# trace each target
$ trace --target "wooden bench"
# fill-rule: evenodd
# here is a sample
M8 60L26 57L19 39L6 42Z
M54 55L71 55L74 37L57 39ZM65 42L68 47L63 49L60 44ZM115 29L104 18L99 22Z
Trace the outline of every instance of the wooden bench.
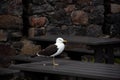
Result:
M82 48L75 48L71 49L65 49L64 51L67 53L68 57L69 57L74 60L81 60L81 56L87 55L91 55L94 56L94 50ZM114 57L116 58L120 58L120 52L114 52Z
M37 56L39 57L33 57L26 55L24 55L20 54L22 55L17 55L13 57L12 58L13 62L14 60L14 64L18 64L27 63L35 62L39 62L47 60L51 60L51 58L47 57Z
M58 75L62 77L68 77L64 80L70 80L67 78L72 77L76 78L73 80L79 80L79 78L83 78L84 79L85 77L85 80L87 79L100 80L120 80L120 65L106 64L99 63L83 62L71 60L56 59L56 62L60 64L57 66L53 66L51 63L51 61L46 61L31 63L25 64L13 65L9 68L20 70L22 72L23 72L33 78L32 80L39 80L39 79L46 80L46 76L47 78L47 80L53 80L55 78L56 78L55 80L60 80L58 76ZM36 77L37 79L35 79Z
M42 48L44 48L48 46L50 44L55 43L56 38L58 37L62 37L68 41L68 43L71 43L84 44L87 46L91 47L94 51L94 56L95 62L99 63L103 63L105 60L105 63L110 64L114 64L114 48L120 47L120 39L112 38L106 38L108 39L104 38L99 38L84 36L70 36L60 35L62 36L56 35L48 35L44 36L36 37L29 39L35 42L37 44L43 45L42 46Z
M18 71L20 70L14 70L7 68L0 68L0 79L3 80L11 80L9 79L13 78L14 75L20 72Z
M69 58L70 56L70 59L75 60L81 60L81 57L85 55L92 55L93 57L94 53L94 50L90 50L83 48L75 48L71 49L65 49L64 52L66 52Z

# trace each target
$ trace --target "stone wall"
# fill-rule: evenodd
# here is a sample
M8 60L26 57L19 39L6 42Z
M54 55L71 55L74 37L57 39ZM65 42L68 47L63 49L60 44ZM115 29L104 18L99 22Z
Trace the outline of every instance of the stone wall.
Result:
M110 35L112 37L119 37L120 39L120 22L119 24L120 20L120 0L105 0L105 9L106 7L105 14L105 18L103 30L104 33Z
M22 6L22 0L0 0L0 67L8 67L11 63L12 62L11 57L12 56L16 55L17 53L15 48L13 48L12 43L11 45L12 40L18 40L15 38L21 38L22 32L21 34L22 27L23 29L22 14L23 9Z
M111 8L111 13L110 13L108 22L111 26L110 33L111 31L111 36L115 37L115 36L120 38L120 0L111 0L111 4L110 2Z
M100 37L98 36L102 35L101 27L102 27L104 20L104 0L41 0L34 0L30 3L29 7L30 6L31 15L29 17L30 25L31 23L30 27L35 28L39 28L41 31L41 27L43 31L43 35L46 34L50 35L49 34L66 35L83 35L87 36ZM31 29L30 28L30 31L33 32L35 31L31 31ZM42 36L42 33L38 33L41 34Z
M7 41L11 38L17 36L15 37L20 36L22 28L23 28L22 15L23 10L21 9L23 9L22 6L22 0L0 0L0 41Z
M23 37L25 36L30 37L45 35L51 35L49 34L55 35L55 34L59 35L63 35L76 36L74 35L81 36L79 35L88 36L99 37L105 34L111 35L113 37L119 37L120 33L120 27L119 29L120 23L119 24L120 18L120 5L119 0L0 0L0 41L4 41L11 42L11 40L19 40Z
M20 35L32 37L35 36L54 34L61 35L78 35L98 37L102 36L104 32L104 34L108 34L114 37L117 33L118 37L120 33L119 28L120 27L116 27L119 26L120 9L119 0L74 0L1 0L0 3L0 39L3 40L5 40L5 35L8 35L9 33L18 32L16 31L20 32L18 34Z

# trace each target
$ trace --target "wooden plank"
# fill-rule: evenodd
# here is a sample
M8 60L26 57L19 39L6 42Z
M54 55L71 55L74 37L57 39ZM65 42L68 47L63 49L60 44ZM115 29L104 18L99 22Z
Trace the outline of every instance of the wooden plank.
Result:
M11 68L23 70L22 71L36 72L45 73L53 74L64 75L70 76L81 77L87 78L100 79L118 80L120 79L120 65L103 64L97 63L91 63L76 61L56 59L56 62L60 63L59 64L59 66L54 67L51 63L51 61L46 61L34 63L28 64L15 65L11 66ZM45 64L47 65L42 65Z
M19 70L14 70L7 68L0 68L0 76L4 75L8 75L12 74L19 73Z
M15 56L11 59L17 62L20 62L18 61L25 63L35 62L39 62L48 60L52 60L51 59L50 57L39 56L33 57L26 55L17 55Z
M73 52L74 53L75 52L80 53L93 54L94 52L94 50L90 50L83 48L73 48L71 49L66 49L63 51L68 52Z
M73 43L81 43L89 45L100 45L113 44L120 44L120 39L114 38L97 38L93 37L81 36L67 36L61 35L63 36L55 35L51 35L49 36L45 35L47 36L36 37L29 39L35 41L40 41L51 42L55 42L56 38L58 37L62 37L68 41L68 42Z

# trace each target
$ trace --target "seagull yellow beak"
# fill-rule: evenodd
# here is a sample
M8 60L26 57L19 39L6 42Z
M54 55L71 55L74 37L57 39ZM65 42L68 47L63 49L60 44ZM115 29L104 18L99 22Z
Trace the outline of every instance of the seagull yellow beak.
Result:
M68 41L66 40L62 41L66 43Z

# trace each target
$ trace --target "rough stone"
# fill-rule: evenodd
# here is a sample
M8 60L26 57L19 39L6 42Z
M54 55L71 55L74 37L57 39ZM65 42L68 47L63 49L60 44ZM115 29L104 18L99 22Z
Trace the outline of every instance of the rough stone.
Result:
M70 35L79 36L86 36L86 26L80 25L73 25L73 27L69 30L71 30L70 33Z
M82 9L83 8L91 5L91 0L77 0L76 2L78 3L75 4L77 9Z
M111 4L111 12L114 13L120 13L120 4Z
M56 27L55 25L48 25L46 29L46 34L49 35L61 35L61 31L60 27Z
M45 4L45 0L33 0L31 1L35 4L42 5L40 4Z
M66 7L66 3L60 2L56 2L55 4L55 8L56 10L65 8Z
M88 26L87 29L87 36L98 37L102 35L102 32L101 27L103 26L92 24Z
M3 30L0 30L0 41L7 41L7 32Z
M120 23L115 23L117 24L111 24L110 33L111 37L115 37L120 38Z
M113 3L120 4L120 0L109 0Z
M52 18L53 21L50 22L58 25L61 25L65 23L66 13L64 9L61 9L57 10L53 13L51 18Z
M98 24L102 25L104 21L104 6L102 5L98 5L100 6L93 7L93 9L91 13L89 15L89 23L94 24Z
M22 19L21 17L9 15L0 15L0 28L5 29L22 29L23 26Z
M33 27L37 27L35 28L40 27L44 27L47 22L47 18L43 16L40 16L40 17L36 15L32 16L29 17L30 25Z
M61 28L61 34L64 35L69 35L70 34L69 31L69 26L65 25L62 25Z
M77 2L76 0L77 4L86 4L86 5L90 4L92 0L77 0Z
M75 10L75 5L68 5L66 6L68 7L64 8L66 13L70 13Z
M92 0L92 4L95 6L102 5L104 4L104 0Z
M28 55L30 56L36 53L41 49L40 45L36 45L34 44L30 41L26 39L24 39L21 41L23 44L23 46L21 50L21 54Z
M88 14L86 12L79 10L75 11L74 10L71 14L72 23L77 25L81 24L82 25L87 25L88 23Z
M53 11L54 10L54 6L53 8L52 6L48 4L38 5L33 4L32 9L32 14L41 14L47 12Z
M10 66L12 59L11 61L11 57L16 55L16 50L15 49L10 46L12 45L6 44L0 44L0 67L9 67L9 64Z
M23 15L22 14L23 9L22 4L22 0L1 0L0 3L0 14L9 14L19 16Z
M114 13L116 14L109 14L106 21L111 24L113 24L120 23L120 14L118 13Z
M42 27L38 28L29 28L29 38L31 38L37 36L45 35L46 32L45 27Z

